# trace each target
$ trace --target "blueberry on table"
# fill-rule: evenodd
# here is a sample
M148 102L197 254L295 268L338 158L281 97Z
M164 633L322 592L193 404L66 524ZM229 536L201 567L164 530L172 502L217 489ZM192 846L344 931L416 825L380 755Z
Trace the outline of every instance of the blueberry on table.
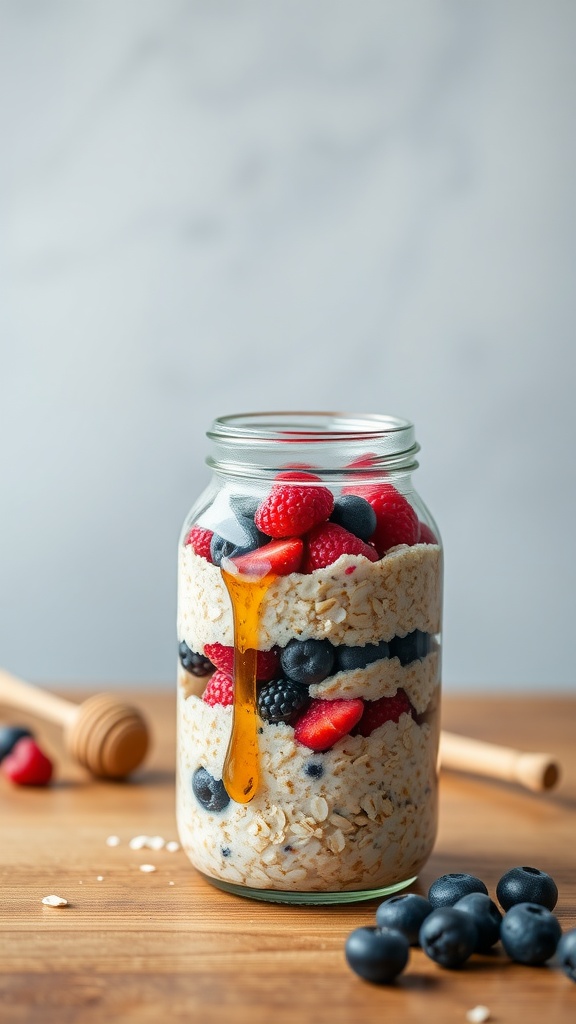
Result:
M576 927L563 935L557 947L557 956L559 965L561 968L572 981L576 982Z
M539 965L551 958L555 953L561 937L561 927L556 917L546 908L539 904L525 902L516 904L506 913L502 921L500 935L506 953L516 962L528 965Z
M551 911L556 905L558 897L558 890L555 882L548 874L534 867L525 866L512 868L501 877L497 885L496 894L501 906L506 910L519 903L531 903L541 905Z
M230 798L224 786L223 780L217 780L203 767L199 767L194 773L192 781L192 786L195 797L205 810L217 812L221 811L230 803Z
M273 724L281 722L289 723L298 711L305 707L309 702L308 688L291 680L280 679L269 682L261 686L257 701L259 715L263 720Z
M335 499L333 511L330 516L330 521L339 525L362 540L366 542L370 539L376 530L377 520L376 513L370 504L362 497L351 494L346 494Z
M289 679L301 684L308 685L320 683L332 673L335 661L335 650L329 640L310 639L302 641L292 638L281 652L280 661L283 671Z
M424 921L432 912L432 906L423 896L413 893L391 896L379 905L376 911L376 922L379 927L398 930L404 934L411 946L419 945L419 931Z
M383 659L387 659L390 655L388 642L384 641L376 643L369 643L363 646L358 646L350 647L343 645L339 645L336 649L336 661L338 670L345 671L365 668L367 665Z
M428 899L433 908L452 906L465 895L475 892L481 892L488 895L488 891L484 882L474 876L464 873L451 873L441 876L431 884L428 894Z
M22 726L0 725L0 762L10 753L18 741L25 737L33 737L33 733L27 728Z
M424 920L419 933L420 944L425 953L435 962L446 968L458 968L475 952L478 941L478 933L472 916L450 906L443 906L436 909Z
M416 660L423 659L428 653L430 649L430 639L429 634L417 629L403 637L395 636L390 642L390 657L397 657L403 667Z
M478 933L478 943L474 952L486 952L499 940L502 916L496 904L484 892L472 892L461 898L454 905L454 909L470 914L476 926Z
M365 980L381 984L390 983L400 974L408 962L409 954L409 942L401 932L389 929L382 929L371 926L357 928L348 935L345 945L345 955L348 964L355 973Z
M193 651L188 646L184 640L179 645L179 656L182 666L185 670L198 677L202 677L207 675L214 670L214 666L211 661L201 654Z

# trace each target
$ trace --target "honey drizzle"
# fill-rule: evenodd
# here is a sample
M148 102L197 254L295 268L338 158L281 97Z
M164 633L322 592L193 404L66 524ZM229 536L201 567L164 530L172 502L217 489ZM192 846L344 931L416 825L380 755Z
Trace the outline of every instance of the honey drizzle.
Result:
M258 788L260 775L257 727L256 663L259 627L259 612L264 595L275 578L271 572L259 579L249 578L231 574L221 568L222 575L232 603L234 634L234 695L232 729L223 769L223 782L228 795L238 803L248 803L254 796Z

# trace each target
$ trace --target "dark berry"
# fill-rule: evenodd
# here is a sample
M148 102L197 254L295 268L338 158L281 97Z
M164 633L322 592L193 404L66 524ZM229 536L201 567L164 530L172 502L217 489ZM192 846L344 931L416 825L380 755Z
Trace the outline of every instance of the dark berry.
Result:
M185 641L179 643L179 653L180 661L184 669L194 675L200 677L206 676L215 669L211 661L201 654L193 651L189 648Z
M426 657L430 649L430 639L429 634L417 629L403 637L396 636L389 643L390 653L390 657L397 657L402 666L409 664L414 661Z
M559 965L562 969L572 981L576 982L576 927L563 935L557 948L557 956Z
M217 812L222 811L231 800L226 791L222 780L217 780L203 767L199 767L194 773L192 781L192 786L194 794L199 802L205 810Z
M414 893L392 896L379 905L376 911L376 922L379 927L395 929L403 933L406 937L410 945L419 945L419 931L425 919L432 911L432 905L423 897Z
M321 763L315 762L308 762L304 768L305 774L311 778L319 779L323 776L324 772L324 767Z
M335 649L328 640L311 639L302 641L293 638L282 651L280 656L280 660L283 671L291 680L305 685L316 684L322 681L332 673L335 660Z
M401 932L388 929L381 929L371 926L357 928L348 935L345 945L345 954L348 964L354 972L367 981L383 984L393 981L402 971L408 962L409 954L409 942Z
M336 498L333 510L330 516L330 521L336 523L364 541L368 541L375 532L377 523L376 513L370 504L362 497L350 493Z
M210 551L212 562L220 567L223 557L231 558L246 554L259 548L269 540L255 525L253 520L246 516L239 515L233 519L219 525L219 532L215 532L211 540Z
M433 882L428 893L428 899L433 908L452 906L460 899L469 893L480 892L487 895L488 891L484 882L474 876L464 873L450 873L440 877Z
M253 520L256 511L260 503L258 499L248 495L231 495L229 500L231 509L237 518L247 518Z
M486 952L499 940L502 916L498 908L488 895L480 892L474 892L468 894L457 901L454 908L470 915L474 921L478 934L478 943L474 952Z
M224 858L226 858L230 857L231 853L231 851L230 847L222 847L221 849L221 853Z
M261 718L269 723L290 722L297 712L303 709L310 702L307 688L291 680L279 679L262 685L258 695L258 712Z
M471 956L477 946L478 936L476 926L471 916L450 906L443 906L436 909L424 920L419 933L420 944L425 953L435 962L446 968L458 968Z
M24 737L29 737L33 738L33 732L27 728L19 726L0 725L0 762L10 753L17 742Z
M561 927L556 917L547 909L539 904L524 902L513 905L505 915L501 923L500 937L506 953L516 962L528 965L537 965L543 963L554 955L561 937Z
M389 657L389 644L383 640L378 643L369 643L360 647L348 647L342 644L336 648L336 660L338 670L345 671L364 668L369 664Z
M512 868L501 877L497 885L496 894L501 906L506 910L518 903L527 903L538 904L552 911L556 905L558 897L558 890L555 882L548 874L536 868L524 866Z

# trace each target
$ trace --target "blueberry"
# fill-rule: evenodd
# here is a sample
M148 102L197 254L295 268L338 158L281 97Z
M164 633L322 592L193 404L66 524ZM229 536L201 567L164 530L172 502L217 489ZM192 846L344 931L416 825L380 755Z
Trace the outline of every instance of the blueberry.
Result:
M217 812L222 811L231 800L226 791L222 780L217 780L203 767L199 767L194 773L192 781L192 786L194 794L199 802L205 810Z
M425 898L417 894L410 893L406 894L393 896L379 905L376 911L376 922L379 927L395 929L402 932L406 937L410 945L418 945L420 929L426 917L431 913L433 908Z
M560 940L557 950L558 963L561 968L572 981L576 982L576 927L564 934Z
M348 647L342 644L336 648L336 656L337 668L341 671L357 669L364 669L367 665L379 660L389 658L389 645L385 640L378 643L369 643L361 647Z
M184 640L179 645L179 655L180 661L184 669L194 675L200 677L208 675L214 668L212 662L203 655L193 651L189 648Z
M265 721L275 724L281 722L289 723L297 713L309 703L308 688L291 680L280 679L272 681L262 685L259 692L257 702L259 715Z
M237 518L248 518L253 520L256 511L260 503L258 499L248 495L231 495L229 500L231 509Z
M302 641L293 638L282 651L280 657L281 666L285 674L293 681L307 685L319 683L329 676L333 670L335 659L335 649L328 640L311 639Z
M478 934L478 943L474 952L486 952L499 940L502 916L497 906L484 892L472 892L458 900L454 905L454 909L470 914L476 926Z
M357 928L348 935L345 944L345 954L348 964L356 974L365 980L380 984L392 982L406 965L409 957L409 942L401 932L388 929L381 929L371 926Z
M478 935L475 923L470 915L450 906L443 906L436 909L424 920L419 933L420 944L425 953L435 962L446 968L455 968L460 966L473 954L478 942Z
M390 657L397 657L402 666L409 664L414 661L426 657L430 649L430 639L429 634L417 629L402 637L396 636L390 642Z
M376 513L370 504L363 498L357 495L347 494L335 499L333 510L329 520L341 526L365 542L371 538L375 531L377 523Z
M221 853L224 858L227 858L231 856L231 851L230 847L222 847L221 849Z
M502 920L500 935L503 946L510 958L516 962L528 965L537 965L543 963L554 955L561 937L561 927L556 917L547 909L541 905L523 901L511 907Z
M453 906L460 899L469 893L480 892L487 895L488 891L483 881L471 875L463 873L449 873L440 877L433 882L428 893L428 899L433 908Z
M213 564L220 566L224 557L235 557L260 547L270 540L255 527L253 520L248 517L240 515L219 525L219 532L214 532L210 546L210 553Z
M323 776L324 772L324 767L322 764L315 762L309 762L305 765L304 770L305 774L311 778L319 779Z
M0 762L10 753L17 742L24 737L33 737L33 733L25 727L5 725L0 726Z
M506 910L518 903L531 903L541 905L551 911L556 905L558 897L558 890L555 882L548 874L536 868L524 866L512 868L501 877L497 885L496 894L501 906Z

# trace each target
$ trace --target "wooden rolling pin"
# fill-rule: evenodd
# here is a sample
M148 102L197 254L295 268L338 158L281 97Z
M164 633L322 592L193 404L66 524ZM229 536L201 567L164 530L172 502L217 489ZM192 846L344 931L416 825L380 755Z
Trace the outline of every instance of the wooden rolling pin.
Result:
M518 784L538 793L553 788L558 782L560 775L559 765L551 755L546 753L525 752L443 731L441 731L439 757L441 767L463 771Z
M98 777L114 779L124 778L138 767L145 757L149 744L149 729L139 709L122 702L110 694L97 694L78 705L25 682L0 668L0 704L50 721L63 727L68 750L72 758Z

